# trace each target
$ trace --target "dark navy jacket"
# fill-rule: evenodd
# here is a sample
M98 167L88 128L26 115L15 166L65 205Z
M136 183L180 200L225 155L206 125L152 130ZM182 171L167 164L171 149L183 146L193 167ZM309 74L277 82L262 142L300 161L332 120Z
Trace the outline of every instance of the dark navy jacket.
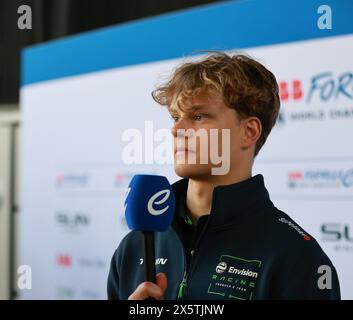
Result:
M172 226L165 233L155 233L156 259L156 272L166 272L168 283L164 299L241 299L245 300L264 299L340 299L340 290L336 270L315 239L300 227L287 215L275 207L271 201L262 175L258 174L246 180L231 185L215 187L213 194L211 212L198 238L188 267L183 241L183 230L186 226L186 214L178 205L180 199L185 201L188 179L182 179L172 185L177 205ZM108 299L127 299L130 295L144 279L142 243L142 234L138 231L132 231L124 237L112 258L108 281Z

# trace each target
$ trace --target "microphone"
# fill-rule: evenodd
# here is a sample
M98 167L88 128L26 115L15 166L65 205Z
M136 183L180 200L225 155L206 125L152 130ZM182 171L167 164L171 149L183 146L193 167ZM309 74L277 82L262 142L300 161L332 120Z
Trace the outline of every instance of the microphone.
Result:
M138 174L133 177L129 184L124 205L125 211L125 216L129 229L141 231L143 236L144 262L145 280L151 282L156 283L155 259L154 236L154 232L165 232L171 224L173 219L175 204L174 194L170 184L166 177L158 175Z

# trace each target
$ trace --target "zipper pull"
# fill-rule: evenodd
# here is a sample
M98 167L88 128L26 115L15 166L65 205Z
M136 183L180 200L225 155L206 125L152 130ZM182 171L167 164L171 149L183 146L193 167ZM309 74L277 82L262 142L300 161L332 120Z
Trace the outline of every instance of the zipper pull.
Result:
M184 291L184 290L187 286L186 279L186 272L184 272L183 279L179 286L178 294L177 298L178 300L182 299Z

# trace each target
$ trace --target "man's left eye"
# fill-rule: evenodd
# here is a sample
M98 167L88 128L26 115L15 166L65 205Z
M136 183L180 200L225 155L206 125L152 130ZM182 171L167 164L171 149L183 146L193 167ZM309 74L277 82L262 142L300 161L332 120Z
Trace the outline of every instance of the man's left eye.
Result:
M193 120L197 121L201 121L204 117L203 115L194 115L193 118Z

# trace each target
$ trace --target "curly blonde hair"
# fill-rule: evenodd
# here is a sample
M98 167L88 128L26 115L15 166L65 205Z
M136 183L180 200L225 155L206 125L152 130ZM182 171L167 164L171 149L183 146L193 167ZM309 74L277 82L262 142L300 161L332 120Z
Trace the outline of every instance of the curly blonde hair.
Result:
M262 127L261 135L256 144L254 157L256 156L266 140L276 122L280 107L279 91L276 79L272 72L271 72L260 63L250 57L243 54L238 54L230 55L223 52L212 52L200 60L196 61L186 62L177 67L168 81L154 90L152 94L154 100L161 105L170 107L172 102L176 102L179 108L186 104L186 101L204 92L208 92L213 89L221 94L223 101L226 106L235 110L242 120L253 115L261 121Z

